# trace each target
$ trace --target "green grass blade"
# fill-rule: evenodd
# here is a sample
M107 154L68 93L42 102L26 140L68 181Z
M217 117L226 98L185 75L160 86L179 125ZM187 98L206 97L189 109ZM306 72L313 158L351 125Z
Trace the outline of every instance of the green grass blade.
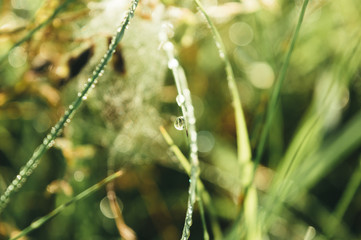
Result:
M359 166L354 172L348 184L347 185L345 190L335 209L334 213L334 217L336 217L328 225L328 233L329 237L333 237L334 234L339 227L339 225L342 221L342 219L354 196L358 189L361 184L361 157L360 159Z
M185 123L185 127L188 132L189 136L190 158L190 177L189 196L187 205L187 209L183 231L181 239L184 240L188 239L190 235L190 230L192 223L192 219L194 204L196 200L197 192L197 183L199 179L199 170L198 147L197 143L196 120L194 113L194 108L192 102L190 91L188 87L187 80L183 68L179 64L178 60L174 57L174 46L170 41L165 39L165 41L163 44L163 48L166 52L168 56L168 66L172 71L178 92L177 101L182 110ZM167 29L164 29L165 32Z
M117 45L123 37L125 30L126 30L130 20L134 16L134 12L138 4L138 0L133 0L129 9L121 25L118 29L116 34L113 38L106 53L98 65L93 72L93 75L89 78L82 91L78 93L78 97L76 99L68 108L68 109L63 116L59 121L51 130L49 134L44 138L43 142L34 152L30 159L0 197L0 214L8 203L11 196L15 191L20 189L26 181L27 179L37 167L43 154L53 145L55 140L65 126L70 121L72 117L80 106L82 102L86 99L89 92L94 87L97 82L98 78L103 75L104 69L107 64L115 51Z
M72 204L87 197L91 194L100 189L101 187L119 177L123 174L121 171L118 171L104 179L96 184L77 195L69 201L61 205L48 214L35 221L28 226L28 227L23 230L15 237L10 239L11 240L15 240L20 238L26 235L32 231L40 227L45 223L59 214L66 208Z
M201 216L202 219L205 219L204 212L201 208L203 208L203 202L208 211L210 216L210 220L214 239L218 240L223 239L221 230L211 202L211 198L209 194L206 190L201 180L198 178L197 185L197 193L198 197L197 199L199 203ZM187 159L180 150L174 143L172 139L169 135L167 131L162 127L160 127L161 134L169 146L171 150L175 155L179 161L186 173L190 176L191 172L191 168L190 164ZM209 235L204 222L204 227L204 235Z
M251 159L251 150L247 127L237 86L231 64L228 58L224 44L218 31L199 0L194 0L200 11L206 19L207 22L211 30L221 58L224 63L227 76L228 86L232 97L233 105L235 112L235 117L237 136L237 154L240 167L240 176L243 187L241 194L245 192L245 203L243 207L245 218L245 223L247 226L247 239L252 240L260 239L260 234L259 229L257 226L258 222L257 215L257 207L258 203L256 190L252 184L253 170Z
M232 68L230 61L226 53L225 47L221 37L217 29L208 15L205 10L203 6L199 0L194 1L205 18L211 30L217 47L221 58L225 65L225 67L229 89L232 97L233 105L235 112L235 117L237 136L237 148L238 160L242 170L241 173L241 178L245 178L244 181L246 186L248 184L250 179L246 177L252 176L249 174L244 174L244 169L248 170L246 165L250 162L251 158L251 149L249 139L248 132L240 98L237 85Z
M347 209L350 204L352 199L355 194L361 183L361 167L360 165L355 171L352 176L339 202L336 207L334 215L340 220L342 219ZM361 166L361 161L360 160L360 164Z
M281 68L280 73L277 80L272 93L267 109L265 125L262 131L259 144L258 145L255 158L255 168L259 163L262 157L264 150L265 145L270 128L272 121L276 111L278 101L280 97L280 91L286 76L287 71L291 58L302 24L303 20L307 7L309 0L304 0L300 14L298 20L295 31L292 37L289 49L288 50L283 64Z
M346 157L353 151L357 149L361 144L361 132L358 130L361 129L361 110L357 115L352 118L335 136L326 143L324 145L310 160L307 165L305 165L297 171L298 175L294 177L295 181L302 179L302 182L300 183L300 187L309 187L313 185L323 176L328 172L340 161ZM308 178L303 178L306 174ZM323 159L323 161L319 161L319 159Z

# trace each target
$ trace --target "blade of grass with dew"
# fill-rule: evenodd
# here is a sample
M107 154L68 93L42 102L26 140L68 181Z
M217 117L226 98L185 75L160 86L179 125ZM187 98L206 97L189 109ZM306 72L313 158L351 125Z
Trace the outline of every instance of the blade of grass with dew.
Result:
M7 52L7 53L0 57L0 65L6 60L11 51L17 47L18 47L30 39L31 39L34 34L41 29L47 25L62 11L67 7L69 3L73 2L75 0L66 0L56 8L51 16L37 26L33 29L28 32L26 36L25 36L13 45Z
M214 207L213 207L211 202L211 198L209 194L206 190L201 180L199 179L198 178L197 185L197 191L198 199L200 199L199 205L203 204L204 203L210 214L210 218L212 229L214 239L218 240L219 239L223 239L221 229L217 220L217 218L214 212ZM180 150L174 143L172 139L164 127L160 126L160 131L164 139L169 146L171 150L175 155L179 161L186 173L190 176L191 172L191 168L190 164L187 159ZM203 220L204 217L204 213L201 212L201 216ZM205 222L201 224L205 224L203 225L206 226ZM206 231L206 228L204 228L204 231ZM205 233L206 236L209 233Z
M237 85L229 58L228 58L224 44L220 35L217 29L208 15L205 10L203 6L199 0L195 0L195 2L200 11L205 18L210 28L220 55L221 59L225 65L225 69L227 77L228 85L232 98L234 110L235 110L235 119L237 135L237 150L238 160L241 167L241 177L246 186L249 184L251 175L247 170L250 170L247 168L251 160L251 150L247 128L241 101L239 94Z
M122 171L118 171L111 175L94 185L77 195L69 201L61 205L48 214L35 221L28 226L28 227L23 230L16 236L10 239L11 240L15 240L20 238L26 235L32 231L38 228L48 221L53 218L59 214L66 208L72 204L87 197L91 194L98 190L103 186L113 180L121 176L123 173Z
M190 230L192 223L192 217L197 194L197 182L199 178L199 168L198 149L197 140L196 123L196 119L194 115L194 108L192 102L190 91L188 87L187 80L183 68L179 64L178 60L174 57L174 47L172 43L167 39L163 44L163 49L167 52L169 62L168 66L171 70L173 74L177 89L178 95L176 99L177 103L181 107L183 115L185 122L185 128L188 130L190 143L190 179L189 194L187 206L187 209L184 226L181 239L186 240L190 237ZM168 31L165 28L164 31ZM164 39L160 39L161 41Z
M93 72L92 76L89 78L82 91L78 93L78 96L74 102L70 105L65 113L58 123L53 127L48 135L44 138L43 142L34 152L32 156L25 166L23 166L19 173L7 188L0 198L0 214L8 203L11 196L14 192L20 189L27 179L37 167L43 154L50 148L53 146L55 140L62 130L70 121L83 101L87 99L87 96L90 90L94 88L98 78L103 75L104 69L115 51L117 45L123 37L124 33L127 28L130 21L134 16L134 13L138 4L138 0L133 0L121 24L113 38L106 53Z
M231 65L227 55L226 50L221 37L218 31L199 0L194 1L205 18L211 30L221 58L225 65L226 74L227 76L228 86L232 96L233 105L235 112L235 117L237 136L237 152L240 169L240 178L244 188L242 190L245 194L245 201L244 210L247 209L247 215L245 211L245 222L247 225L247 239L254 240L261 238L259 230L257 226L257 205L258 207L257 193L252 183L253 173L253 169L251 159L251 150L248 132L240 98L237 85ZM253 193L248 196L247 192ZM246 206L251 203L252 202L252 206Z

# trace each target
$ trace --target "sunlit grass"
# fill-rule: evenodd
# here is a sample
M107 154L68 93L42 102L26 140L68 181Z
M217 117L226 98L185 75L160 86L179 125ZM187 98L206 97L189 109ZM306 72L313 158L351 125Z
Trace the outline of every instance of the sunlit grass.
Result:
M27 5L22 1L0 2L0 23L8 23L0 27L0 52L6 54L1 56L0 79L0 201L1 219L0 238L59 239L70 238L119 239L260 239L358 239L361 233L358 227L360 171L361 119L359 108L361 104L360 69L361 59L359 2L352 0L340 2L318 1L262 1L221 2L197 1L191 2L167 1L160 3L142 2L135 13L136 1L130 2L132 8L124 14L124 22L112 39L117 24L125 10L125 4L114 0L76 2L70 0L53 4L42 18L46 1ZM120 175L119 169L126 169L122 178L108 184L105 191L102 185ZM90 98L88 94L103 73L101 81ZM107 197L109 202L107 212L99 204ZM49 129L49 134L34 152L35 146ZM22 161L34 151L33 156L27 163ZM105 177L101 184L92 185ZM83 192L73 197L72 192Z

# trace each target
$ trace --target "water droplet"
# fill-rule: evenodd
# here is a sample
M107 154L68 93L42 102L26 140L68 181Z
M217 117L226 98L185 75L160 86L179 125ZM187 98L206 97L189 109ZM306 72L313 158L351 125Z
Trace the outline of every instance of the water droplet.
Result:
M178 106L181 106L185 101L185 99L183 95L178 95L176 98L176 99Z
M18 179L14 179L11 184L15 186L19 183L19 180Z
M52 140L49 145L49 148L54 147L52 146L56 143L54 142L56 141Z
M174 46L171 42L167 41L163 46L163 49L166 51L173 51L174 47Z
M225 55L223 51L219 51L219 55L221 59L224 59L225 57Z
M30 176L32 173L32 169L29 169L28 171L27 169L26 176Z
M190 219L187 219L187 225L190 226L192 225L192 218L188 218Z
M82 100L87 100L87 96L85 94L82 98Z
M34 163L34 160L32 159L28 161L26 165L29 167Z
M194 117L190 117L189 120L189 124L195 124L196 122L196 121Z
M198 150L198 149L197 145L193 144L191 146L191 151L193 152L197 152Z
M173 69L179 66L179 63L177 59L173 58L174 59L170 59L168 63L168 68Z
M183 92L185 96L190 97L191 93L190 95L190 90L188 89L184 89Z
M77 95L79 98L81 95L80 91Z
M181 117L177 117L174 123L174 127L178 130L183 130L185 127L185 121L183 116L179 116Z

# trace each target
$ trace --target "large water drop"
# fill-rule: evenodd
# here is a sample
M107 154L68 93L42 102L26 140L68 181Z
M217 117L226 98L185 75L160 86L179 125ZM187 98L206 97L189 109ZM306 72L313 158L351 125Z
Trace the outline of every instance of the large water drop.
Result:
M177 117L174 123L174 126L176 129L181 131L182 130L185 128L185 120L183 116L179 116L181 117Z

